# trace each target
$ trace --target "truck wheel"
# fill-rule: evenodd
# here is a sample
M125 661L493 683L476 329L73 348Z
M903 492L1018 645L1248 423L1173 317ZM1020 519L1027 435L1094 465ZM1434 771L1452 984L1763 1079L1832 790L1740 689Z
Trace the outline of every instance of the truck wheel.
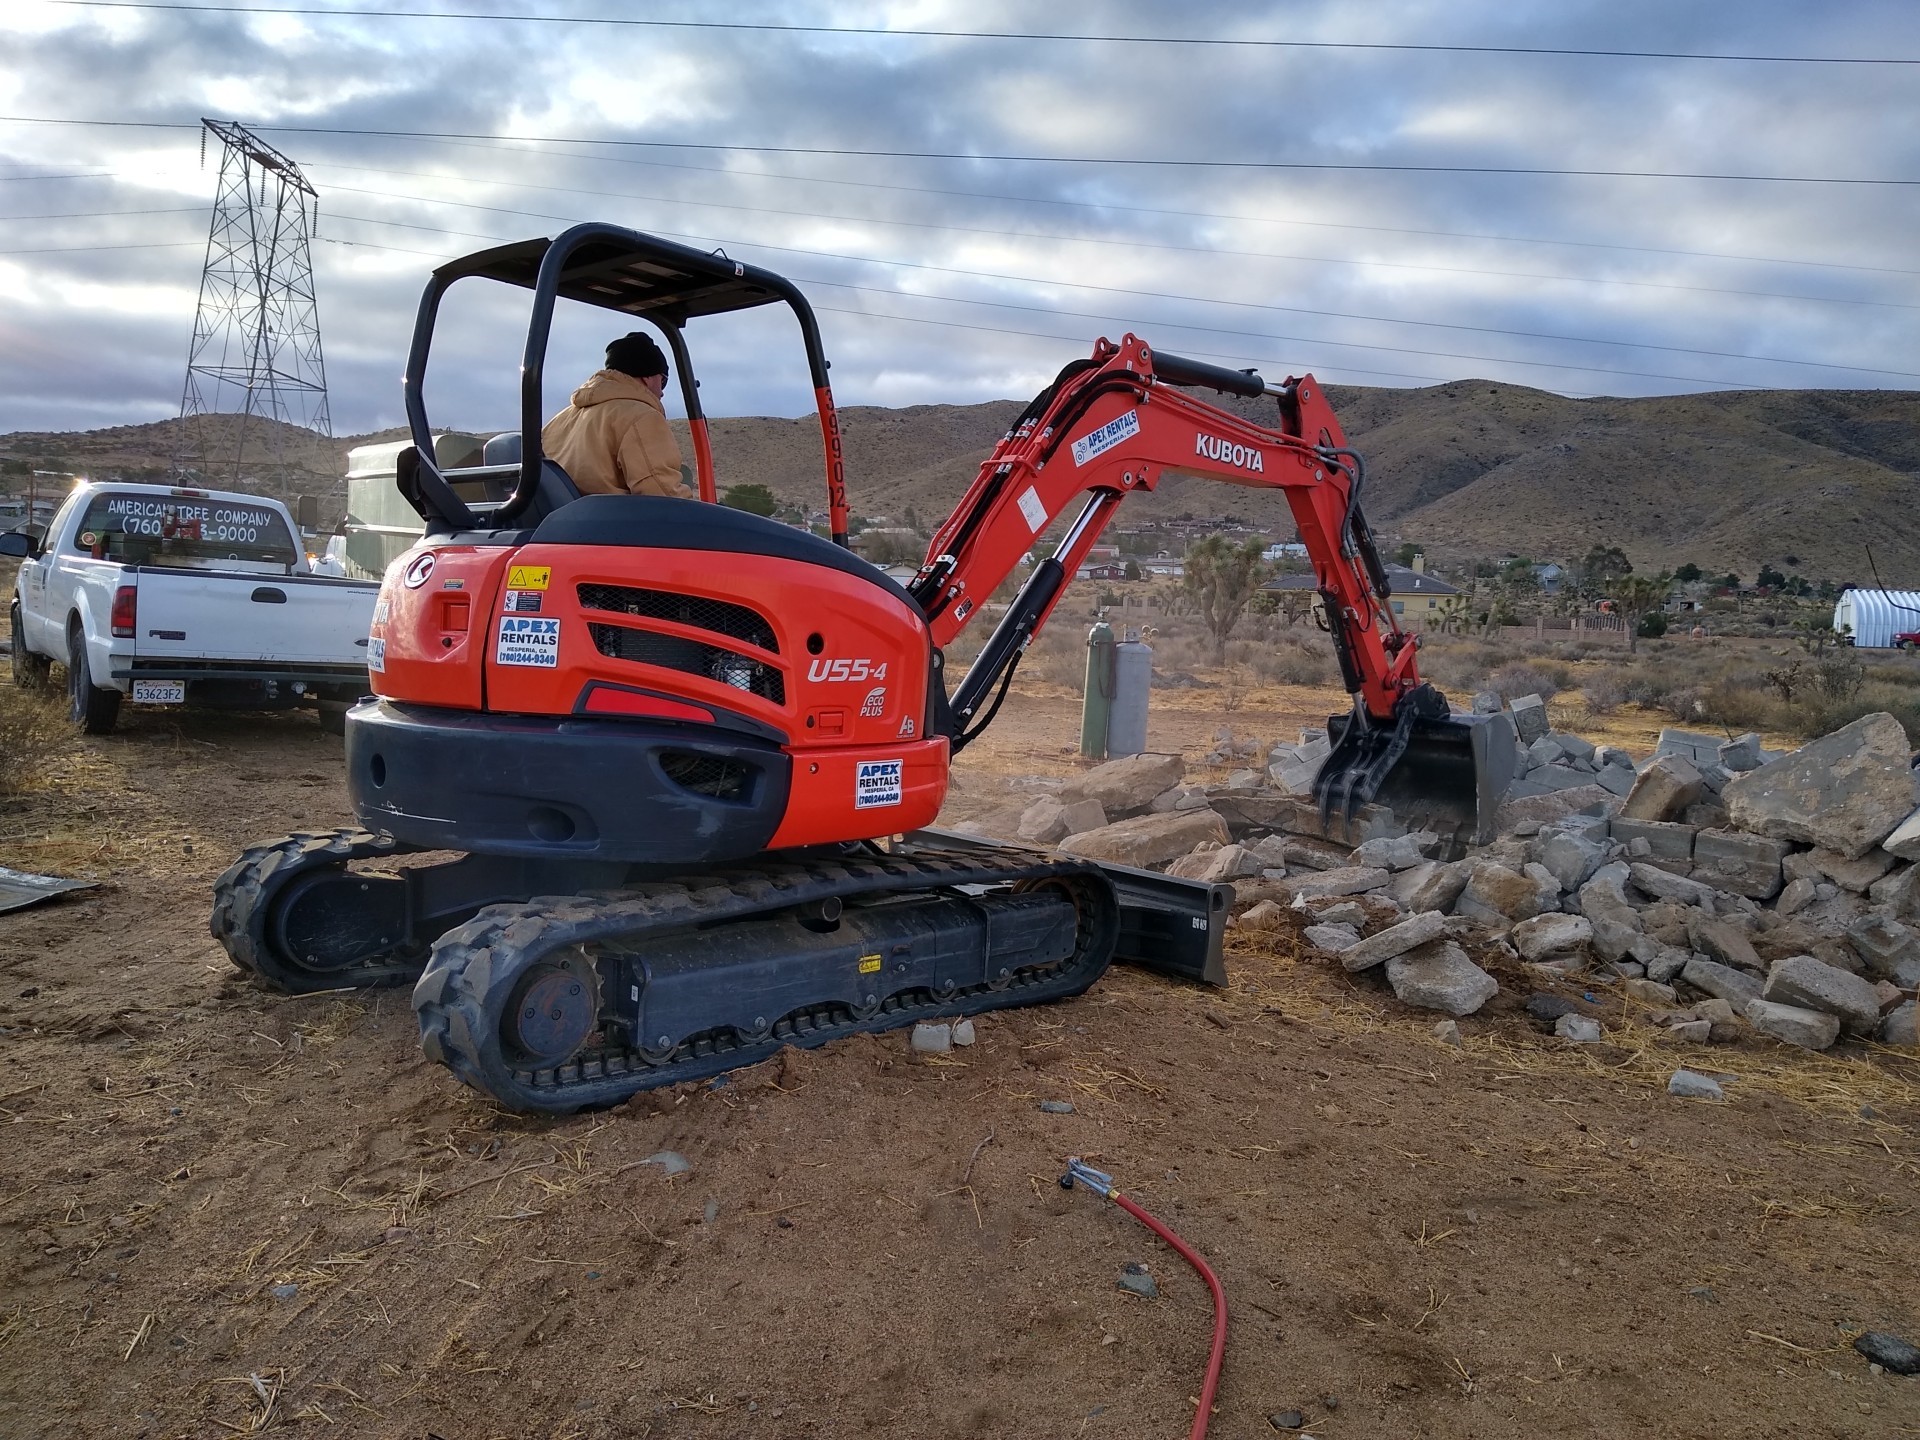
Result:
M51 664L50 658L30 652L25 646L22 611L16 599L10 607L11 659L12 676L17 686L28 691L42 691L48 686Z
M68 684L71 720L87 734L108 734L115 726L122 698L120 691L98 688L92 683L84 636L77 624L69 632Z

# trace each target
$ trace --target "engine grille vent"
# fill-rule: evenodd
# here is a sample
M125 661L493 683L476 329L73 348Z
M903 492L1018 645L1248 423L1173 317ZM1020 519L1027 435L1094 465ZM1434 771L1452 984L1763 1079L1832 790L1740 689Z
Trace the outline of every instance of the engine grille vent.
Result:
M784 681L781 672L751 656L700 642L617 625L590 622L588 628L598 652L613 658L668 668L709 679L753 694L776 705L785 704Z
M778 654L778 640L769 622L758 612L746 606L695 596L640 588L581 583L577 588L579 602L583 608L669 621L713 632Z
M687 790L721 800L736 801L748 799L753 775L751 768L741 762L688 752L668 751L659 756L661 768L670 780Z

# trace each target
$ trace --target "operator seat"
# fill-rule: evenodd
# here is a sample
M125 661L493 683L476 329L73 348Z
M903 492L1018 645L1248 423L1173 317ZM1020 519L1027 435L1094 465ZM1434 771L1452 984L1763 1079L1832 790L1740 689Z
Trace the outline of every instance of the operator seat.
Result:
M561 508L583 498L562 465L543 455L540 479L533 500L516 520L521 527L535 527ZM482 452L482 465L518 465L522 458L521 433L516 431L495 435L486 442ZM509 480L500 500L511 491L513 481Z

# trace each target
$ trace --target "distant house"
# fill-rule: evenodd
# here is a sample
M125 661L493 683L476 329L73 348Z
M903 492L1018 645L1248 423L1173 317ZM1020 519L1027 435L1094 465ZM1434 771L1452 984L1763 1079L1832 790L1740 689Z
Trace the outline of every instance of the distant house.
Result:
M1182 561L1176 560L1152 559L1139 562L1145 575L1179 579L1184 577L1184 565Z
M1262 559L1269 563L1285 559L1305 559L1308 553L1305 544L1300 542L1282 542L1268 545L1262 552Z
M1531 567L1543 594L1553 596L1559 593L1566 578L1566 570L1556 562L1546 562Z
M1390 564L1385 565L1389 586L1389 604L1397 620L1413 628L1421 628L1465 608L1466 595L1458 588L1424 571L1424 557L1416 556L1413 568ZM1311 575L1284 575L1266 582L1262 590L1279 594L1306 592L1313 595L1312 607L1319 607L1317 579Z
M1113 580L1123 580L1127 577L1125 564L1111 561L1104 561L1099 563L1080 565L1077 574L1078 578L1083 579L1108 581Z

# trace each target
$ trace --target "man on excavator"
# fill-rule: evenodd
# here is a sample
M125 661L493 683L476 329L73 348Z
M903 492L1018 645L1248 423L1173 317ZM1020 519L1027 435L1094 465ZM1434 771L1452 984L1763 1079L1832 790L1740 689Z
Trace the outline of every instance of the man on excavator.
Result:
M546 423L541 434L543 452L564 468L581 494L631 494L696 499L693 490L683 482L680 449L666 421L662 399L669 365L657 343L644 332L632 332L607 345L606 365L572 393L569 405Z

